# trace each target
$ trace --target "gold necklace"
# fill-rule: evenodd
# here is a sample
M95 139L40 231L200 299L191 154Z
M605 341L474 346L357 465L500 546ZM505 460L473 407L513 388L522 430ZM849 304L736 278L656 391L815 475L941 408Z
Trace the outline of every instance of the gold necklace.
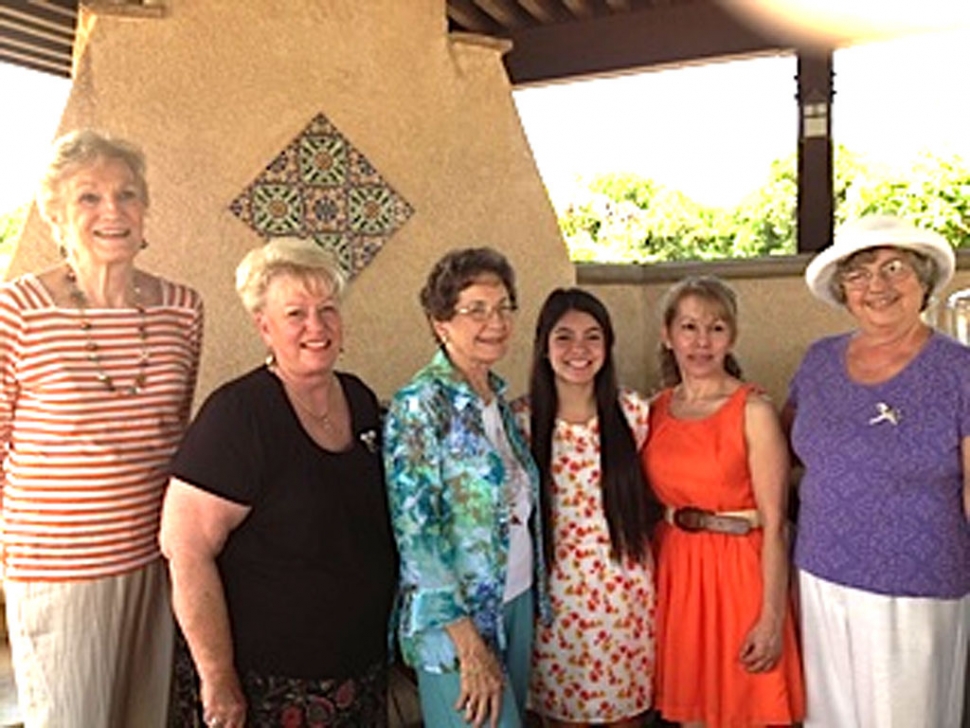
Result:
M92 335L93 324L87 314L88 302L87 297L78 285L76 272L69 266L65 275L70 298L77 308L81 316L80 328L85 334L86 340L85 345L86 357L96 368L96 379L110 392L120 395L136 395L146 387L149 357L146 309L142 302L141 289L136 285L132 286L133 305L140 317L137 328L141 346L137 364L138 368L132 383L126 386L119 386L105 370L102 360L100 347Z
M334 427L330 417L330 411L329 400L326 410L318 415L296 392L295 387L288 381L275 364L271 364L269 368L279 379L283 385L286 393L298 407L313 420L318 422L323 428L328 430ZM330 385L332 388L332 379Z
M329 408L322 413L318 414L311 409L291 388L287 388L288 393L293 399L299 407L302 410L314 420L318 422L325 429L331 429L333 425L330 418Z

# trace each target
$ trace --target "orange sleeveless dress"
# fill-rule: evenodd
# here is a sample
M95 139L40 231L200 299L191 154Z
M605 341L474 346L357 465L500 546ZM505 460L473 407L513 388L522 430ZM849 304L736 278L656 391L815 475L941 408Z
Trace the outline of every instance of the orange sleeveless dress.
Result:
M760 613L763 583L760 558L763 534L758 528L743 536L707 532L689 533L664 522L657 533L657 678L655 704L666 719L679 722L703 721L708 728L783 725L803 719L805 700L799 653L791 607L783 629L783 656L772 671L756 674L747 672L738 659L742 643ZM753 387L744 384L715 414L700 420L676 420L669 411L672 389L662 392L651 407L649 437L641 453L646 476L663 504L674 507L695 506L715 511L755 509L743 424L746 400Z

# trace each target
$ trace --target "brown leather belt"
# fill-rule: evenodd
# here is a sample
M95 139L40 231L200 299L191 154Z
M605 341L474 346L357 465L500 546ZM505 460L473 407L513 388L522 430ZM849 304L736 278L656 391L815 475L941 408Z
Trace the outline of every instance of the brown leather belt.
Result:
M679 508L666 507L665 520L669 523L687 532L700 532L705 531L733 535L745 535L754 529L760 527L760 515L756 509L715 512L691 506Z

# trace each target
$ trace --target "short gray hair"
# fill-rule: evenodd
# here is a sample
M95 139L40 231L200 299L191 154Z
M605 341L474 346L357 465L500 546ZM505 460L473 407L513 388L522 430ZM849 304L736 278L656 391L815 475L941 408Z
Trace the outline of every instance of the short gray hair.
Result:
M921 308L922 312L929 304L932 293L940 280L941 272L937 262L929 256L917 250L890 245L867 248L856 252L838 261L834 273L829 280L829 292L833 299L843 306L846 306L846 296L842 281L843 274L858 266L860 262L867 262L873 258L878 250L883 248L894 250L908 259L924 292Z
M61 190L64 182L82 168L89 166L100 160L117 160L123 162L131 171L141 200L147 208L149 201L148 189L145 175L146 167L144 155L140 149L131 143L91 129L83 129L70 132L58 138L52 145L52 154L41 180L37 196L38 208L43 218L49 223L53 223L54 214L62 207Z
M236 290L248 312L255 313L261 310L265 304L265 295L271 281L277 276L283 274L296 277L306 282L316 281L325 284L338 300L342 297L346 284L346 277L333 255L313 240L290 237L275 238L246 254L237 267L235 277Z

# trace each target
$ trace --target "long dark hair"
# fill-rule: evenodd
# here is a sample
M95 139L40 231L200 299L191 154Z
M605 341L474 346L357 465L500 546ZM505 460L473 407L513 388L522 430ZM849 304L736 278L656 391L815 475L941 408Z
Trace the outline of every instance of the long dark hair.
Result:
M594 385L600 440L600 464L602 500L614 558L618 560L628 556L642 563L648 558L649 542L653 530L661 516L660 504L646 482L641 466L633 433L621 409L613 354L614 332L608 310L594 295L577 288L553 290L547 298L538 316L535 333L530 381L531 423L531 449L541 475L540 508L543 518L545 554L550 565L556 560L552 519L553 478L552 473L552 443L559 402L554 373L548 357L550 333L566 312L574 310L588 314L594 318L603 331L606 355L603 365L595 376Z

